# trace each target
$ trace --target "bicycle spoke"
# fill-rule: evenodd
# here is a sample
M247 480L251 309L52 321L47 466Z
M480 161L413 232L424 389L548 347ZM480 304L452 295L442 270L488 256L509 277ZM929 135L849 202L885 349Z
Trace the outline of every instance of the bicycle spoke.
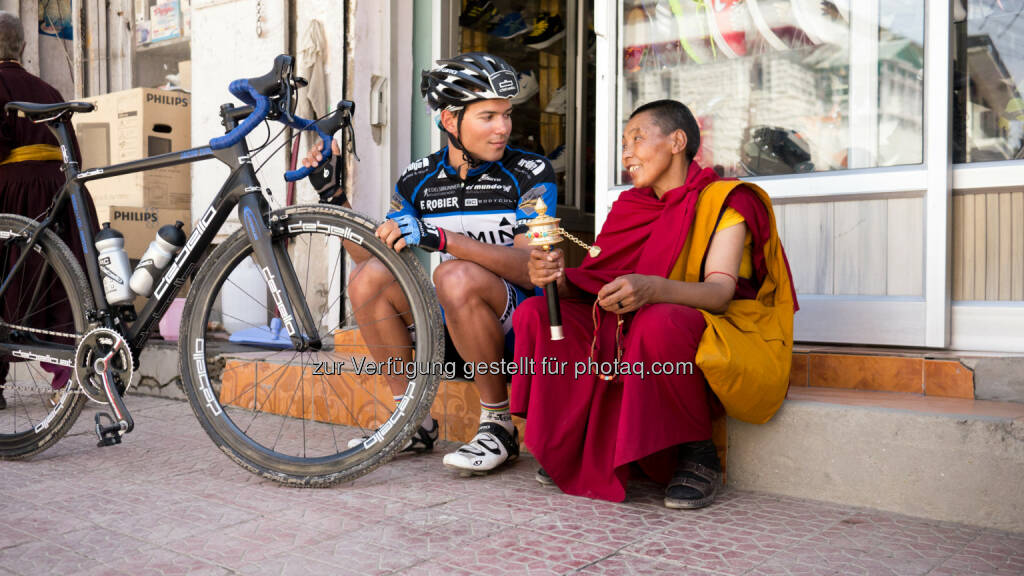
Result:
M341 256L333 268L329 279L327 285L329 287L334 285L335 277L336 272L340 269L340 265L344 258L345 257ZM334 304L332 301L327 307L326 305L317 323L318 326L323 324L326 314L333 308ZM339 296L339 304L342 296Z

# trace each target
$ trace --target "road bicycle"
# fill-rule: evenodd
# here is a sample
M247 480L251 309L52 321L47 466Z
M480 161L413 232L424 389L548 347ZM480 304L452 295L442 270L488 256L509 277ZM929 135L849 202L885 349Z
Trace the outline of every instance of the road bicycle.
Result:
M110 406L95 415L100 446L118 444L135 426L123 398L151 333L186 280L195 273L183 308L178 347L181 382L191 407L207 434L231 459L252 472L285 484L324 487L355 478L380 466L404 447L429 410L441 375L430 371L410 375L403 400L396 408L386 386L350 372L328 376L314 367L348 365L351 359L381 356L359 344L344 288L344 246L358 246L383 263L410 305L401 318L415 331L415 342L399 355L420 364L440 365L445 346L440 308L424 271L410 250L396 253L374 235L376 224L360 214L332 205L298 205L272 211L266 198L245 136L267 119L319 135L327 161L335 132L352 128L353 103L344 100L327 116L312 122L293 115L297 91L306 81L292 74L293 58L282 54L268 75L231 82L230 92L247 105L224 104L219 111L226 133L203 147L82 171L71 139L71 116L95 109L84 101L55 104L8 103L4 109L48 126L61 145L66 182L48 211L37 220L0 213L0 299L0 359L11 362L11 374L3 389L9 406L0 413L0 459L23 459L47 449L68 432L88 400ZM116 280L98 256L84 196L88 181L216 158L231 170L212 203L194 219L193 231L137 315L132 305L108 305L102 282ZM268 337L233 342L222 326L230 321L246 323ZM214 239L236 207L241 228L214 248ZM77 234L83 246L85 271L60 235ZM59 231L56 217L70 203L78 229ZM294 181L310 175L312 167L287 172L285 180ZM73 372L66 385L48 376L63 370ZM249 314L234 315L240 304Z

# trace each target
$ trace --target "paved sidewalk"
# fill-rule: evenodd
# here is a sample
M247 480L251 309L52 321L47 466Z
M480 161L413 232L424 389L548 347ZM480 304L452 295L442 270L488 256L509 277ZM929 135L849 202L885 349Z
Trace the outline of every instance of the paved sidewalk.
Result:
M320 490L298 490L263 481L236 466L208 440L185 402L137 396L127 398L138 426L122 445L98 450L91 428L93 408L84 411L72 434L30 462L0 462L0 519L0 574L382 574L587 574L916 575L1024 575L1024 535L929 521L862 509L728 489L711 508L694 512L663 509L660 490L650 483L632 485L628 502L616 504L566 496L533 480L536 464L528 455L502 474L460 480L439 463L447 445L429 456L404 456L349 485Z

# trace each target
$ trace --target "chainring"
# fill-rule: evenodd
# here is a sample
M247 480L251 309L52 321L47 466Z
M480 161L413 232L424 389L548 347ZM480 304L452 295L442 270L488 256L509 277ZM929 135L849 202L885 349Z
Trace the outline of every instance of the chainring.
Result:
M105 365L113 374L115 387L122 396L131 382L134 368L132 354L126 341L118 332L107 328L97 328L84 335L77 349L75 359L75 378L84 394L91 400L100 404L108 404L107 395L103 387L102 370Z

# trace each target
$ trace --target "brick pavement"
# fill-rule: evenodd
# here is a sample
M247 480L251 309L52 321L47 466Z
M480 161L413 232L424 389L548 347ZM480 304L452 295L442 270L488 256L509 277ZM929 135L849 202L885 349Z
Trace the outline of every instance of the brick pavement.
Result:
M515 574L856 575L1024 575L1024 535L917 519L884 512L726 489L714 506L700 511L670 511L661 506L661 491L650 483L634 483L626 503L618 504L565 496L532 480L536 464L528 455L501 475L458 479L439 464L447 445L430 456L402 457L349 485L320 490L297 490L259 479L233 464L209 442L185 402L136 396L128 398L138 427L121 446L98 449L91 429L92 409L84 411L72 434L30 462L0 462L0 519L0 574L79 574L94 575L181 574Z

